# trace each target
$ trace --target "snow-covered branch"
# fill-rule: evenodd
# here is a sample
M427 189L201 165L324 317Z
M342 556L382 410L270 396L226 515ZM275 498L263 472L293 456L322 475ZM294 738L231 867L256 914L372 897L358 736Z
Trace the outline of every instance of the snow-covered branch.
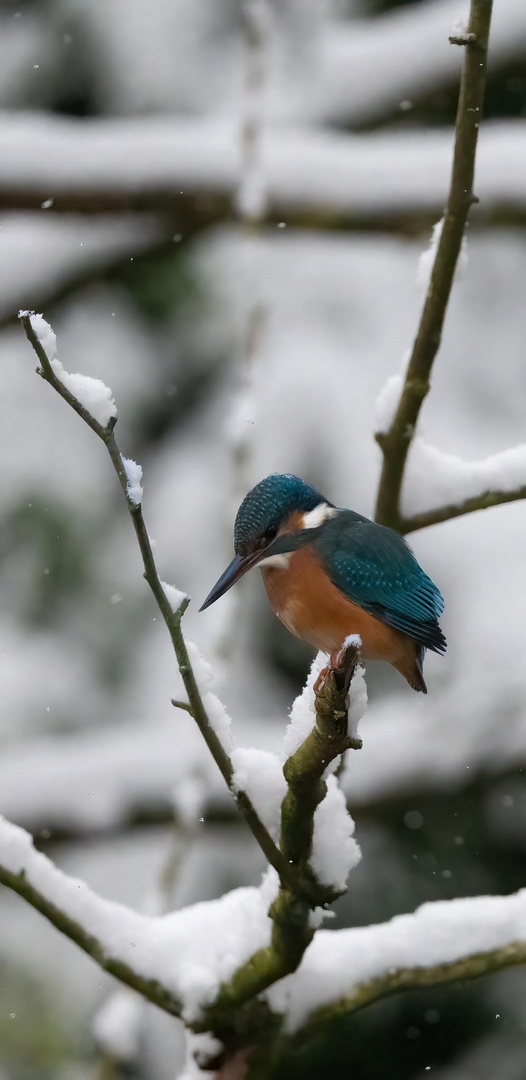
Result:
M263 990L296 969L320 922L320 911L345 891L348 874L360 859L360 851L353 838L354 824L347 810L345 799L334 776L323 779L331 765L349 749L360 749L361 743L356 734L358 722L366 708L367 696L359 659L359 640L348 639L338 658L338 666L321 669L320 657L315 661L306 687L295 703L285 738L285 751L289 753L282 770L277 759L275 772L267 754L264 771L260 754L248 751L238 763L251 773L263 773L263 790L258 793L265 803L265 817L280 818L280 849L291 872L289 881L282 881L269 911L273 926L270 944L251 957L247 964L238 969L229 984L222 989L214 1013L219 1018L253 998Z
M387 923L337 931L319 931L306 953L297 971L267 993L272 1009L284 1013L288 1030L302 1039L331 1017L353 1012L374 1001L399 991L461 979L473 979L509 966L526 962L526 889L509 896L490 896L426 903L413 913L397 916Z
M54 332L41 316L21 311L20 321L41 365L38 372L64 399L105 444L124 494L142 556L145 578L151 589L169 633L188 698L189 709L228 786L233 790L233 766L229 755L230 721L221 703L209 689L211 673L194 646L187 646L181 627L181 619L190 601L186 595L160 580L142 510L142 467L132 460L122 457L113 433L117 417L117 408L110 390L101 380L66 372L56 355L56 338ZM285 881L288 874L288 865L255 811L246 792L234 792L239 807L270 864L276 868Z
M400 397L389 430L376 432L376 438L384 455L376 506L376 519L379 523L401 529L400 497L407 457L423 402L429 390L432 367L439 348L443 326L467 219L473 200L473 185L478 134L483 107L488 43L493 0L471 0L470 16L466 34L465 55L457 114L455 144L449 196L441 228L436 232L436 251L420 321L410 357Z
M168 118L78 121L62 117L0 115L0 209L41 210L42 203L52 197L54 201L45 214L66 213L118 214L145 211L165 213L183 222L185 234L234 215L234 199L239 186L239 126L233 119L212 118L175 120ZM261 174L266 189L267 221L318 227L325 222L386 229L414 223L431 224L442 214L448 185L451 157L450 130L385 130L357 135L293 126L285 128L267 126L260 144ZM485 216L524 219L526 211L526 191L522 179L526 166L526 134L521 121L495 121L485 124L477 157L477 193L481 200L477 220ZM22 140L25 148L23 158L18 151Z
M31 836L23 830L0 817L0 883L16 892L37 910L63 934L71 939L102 968L172 1015L181 1015L181 1003L178 991L167 990L154 972L153 952L148 958L146 943L152 937L147 933L151 921L119 904L104 900L91 891L83 882L66 876L45 856L35 850Z
M520 500L526 499L526 445L520 445L500 452L478 461L468 462L452 454L445 453L419 436L413 443L408 460L401 501L402 517L400 528L404 534L480 510Z
M161 917L144 916L118 903L102 899L83 882L63 874L42 854L35 850L30 835L0 817L0 882L20 895L110 973L171 1014L180 1015L197 1030L213 1024L222 990L247 959L270 942L271 922L266 911L277 887L274 875L266 876L260 888L239 888L217 900L199 904ZM461 979L472 979L526 961L526 889L516 894L503 897L481 897L425 904L413 914L401 915L384 924L337 931L318 930L296 971L266 990L265 1000L274 1017L280 1017L291 1040L309 1037L330 1018L352 1012L376 1000L403 990Z

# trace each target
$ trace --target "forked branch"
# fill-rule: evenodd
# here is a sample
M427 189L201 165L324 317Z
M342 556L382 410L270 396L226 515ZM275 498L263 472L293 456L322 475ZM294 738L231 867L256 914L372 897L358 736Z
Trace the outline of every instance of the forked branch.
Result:
M446 312L469 211L474 200L473 187L477 142L483 107L489 34L493 0L471 0L469 22L461 41L465 52L456 122L454 154L449 194L429 283L399 402L389 430L375 435L384 455L377 498L375 518L380 523L402 531L401 491L407 457L423 402L429 390L432 367L439 348Z

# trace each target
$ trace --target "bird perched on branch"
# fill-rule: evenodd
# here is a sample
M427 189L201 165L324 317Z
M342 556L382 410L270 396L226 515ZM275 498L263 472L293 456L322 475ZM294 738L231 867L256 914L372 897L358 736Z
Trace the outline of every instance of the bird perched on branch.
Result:
M392 664L416 691L428 692L422 672L426 648L443 655L447 644L437 620L443 610L443 600L437 587L423 571L403 537L390 528L381 526L350 510L336 507L300 478L284 473L266 477L247 494L237 513L234 530L235 557L212 589L200 610L207 608L226 592L250 567L260 566L270 605L290 632L328 654L339 652L347 635L359 634L364 659L382 659Z

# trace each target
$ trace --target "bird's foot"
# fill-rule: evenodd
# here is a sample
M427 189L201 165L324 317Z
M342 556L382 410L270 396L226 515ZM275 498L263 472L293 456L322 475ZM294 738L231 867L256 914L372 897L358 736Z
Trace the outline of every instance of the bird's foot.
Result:
M344 665L342 662L345 658L346 648L345 646L340 649L336 649L331 652L328 663L320 672L314 684L314 693L319 694L330 671L337 671L339 672L344 670Z
M346 684L348 686L356 665L359 660L359 643L352 642L344 643L342 647L331 652L328 663L320 672L314 684L313 688L315 696L321 691L328 675L331 671L335 673L337 686Z

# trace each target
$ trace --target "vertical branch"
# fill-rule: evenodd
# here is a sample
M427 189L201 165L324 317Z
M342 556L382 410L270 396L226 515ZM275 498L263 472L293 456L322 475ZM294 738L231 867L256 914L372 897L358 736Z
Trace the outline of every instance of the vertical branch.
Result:
M456 122L454 154L449 194L427 293L396 413L388 432L375 435L383 453L383 462L378 492L375 517L379 523L400 529L402 522L400 499L405 465L422 404L429 390L432 366L439 348L446 312L470 206L474 202L473 184L478 133L481 120L485 86L488 42L493 0L471 0L469 23L466 32L451 39L453 43L463 45L465 52Z
M246 322L238 374L238 391L232 412L231 423L232 484L235 509L250 483L250 456L255 403L254 385L255 366L260 349L266 314L259 287L262 226L267 206L267 197L262 169L263 101L266 80L270 21L269 0L244 0L242 11L245 47L246 65L243 110L240 131L241 174L236 196L236 207L239 219L243 227L246 289Z
M228 501L229 517L234 517L241 499L252 484L251 466L257 405L254 385L267 314L261 291L262 228L267 208L267 193L262 167L262 145L264 114L264 94L266 86L269 37L271 17L270 0L244 0L241 10L244 40L245 72L239 139L240 153L240 175L235 200L235 207L242 230L242 278L244 283L245 321L240 349L234 373L236 382L231 410L227 419L227 439L230 451L230 497ZM225 620L220 630L216 646L219 657L224 660L232 656L234 631L239 599L238 594L231 594L224 607Z

